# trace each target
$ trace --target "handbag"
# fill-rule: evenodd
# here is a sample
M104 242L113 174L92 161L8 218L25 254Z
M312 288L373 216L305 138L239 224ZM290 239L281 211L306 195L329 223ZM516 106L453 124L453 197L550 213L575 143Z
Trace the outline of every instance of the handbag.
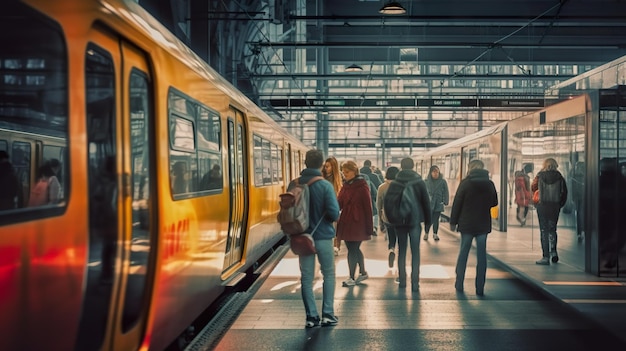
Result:
M533 203L535 204L539 204L540 200L539 194L539 190L536 190L533 194Z
M322 216L311 233L307 233L295 234L290 235L290 247L292 252L297 255L302 256L311 255L316 253L315 242L314 244L313 234L321 222L323 218Z

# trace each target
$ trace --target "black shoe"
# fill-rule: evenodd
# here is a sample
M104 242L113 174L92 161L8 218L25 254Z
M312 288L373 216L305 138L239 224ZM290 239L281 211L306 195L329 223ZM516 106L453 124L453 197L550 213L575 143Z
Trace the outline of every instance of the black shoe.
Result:
M313 317L308 317L306 318L305 327L308 328L312 328L318 326L320 326L320 318L317 316Z
M338 319L336 316L328 314L324 314L321 321L321 325L322 327L335 326L338 324Z
M390 249L388 259L388 264L389 268L393 268L395 260L395 256L396 256L394 251Z

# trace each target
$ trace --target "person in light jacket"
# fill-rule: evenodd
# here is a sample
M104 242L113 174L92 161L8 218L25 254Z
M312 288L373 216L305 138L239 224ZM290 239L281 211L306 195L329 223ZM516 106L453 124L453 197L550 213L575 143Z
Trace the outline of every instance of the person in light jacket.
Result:
M464 289L464 282L468 255L474 238L476 239L477 259L475 286L477 295L483 296L486 277L487 264L486 247L487 236L492 230L492 220L490 212L491 208L499 204L495 184L490 180L488 171L484 169L484 163L479 160L471 160L468 165L468 174L460 183L455 195L451 211L450 222L451 230L461 232L461 243L456 265L456 274L455 289L461 294Z

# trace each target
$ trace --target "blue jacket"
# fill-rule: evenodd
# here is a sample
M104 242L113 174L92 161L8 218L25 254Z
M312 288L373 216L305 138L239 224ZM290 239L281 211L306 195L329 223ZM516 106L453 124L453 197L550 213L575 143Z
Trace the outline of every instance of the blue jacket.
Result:
M309 188L310 199L309 214L310 218L309 223L310 227L306 231L310 233L315 227L320 219L323 218L313 234L314 240L333 239L335 236L335 229L332 223L338 220L339 216L339 205L337 200L337 196L331 183L323 179L312 184ZM302 184L306 183L312 178L316 176L322 176L321 169L305 168L301 173L299 183ZM295 185L292 180L289 185L288 189Z

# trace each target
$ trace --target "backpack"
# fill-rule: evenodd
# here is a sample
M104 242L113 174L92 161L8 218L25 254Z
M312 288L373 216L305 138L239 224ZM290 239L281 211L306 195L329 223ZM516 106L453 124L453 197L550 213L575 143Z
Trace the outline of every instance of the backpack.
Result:
M540 178L538 184L539 191L540 203L561 203L563 188L563 179L556 182L549 184L545 182Z
M299 177L293 181L295 185L288 191L279 195L279 203L280 207L277 219L280 224L282 231L287 234L291 235L304 233L309 228L309 215L310 199L309 186L315 182L324 179L320 176L316 176L305 184L299 184Z
M413 185L415 182L404 183L393 179L389 186L383 200L383 209L388 222L392 226L411 226L415 223L417 207L415 193L413 190Z

